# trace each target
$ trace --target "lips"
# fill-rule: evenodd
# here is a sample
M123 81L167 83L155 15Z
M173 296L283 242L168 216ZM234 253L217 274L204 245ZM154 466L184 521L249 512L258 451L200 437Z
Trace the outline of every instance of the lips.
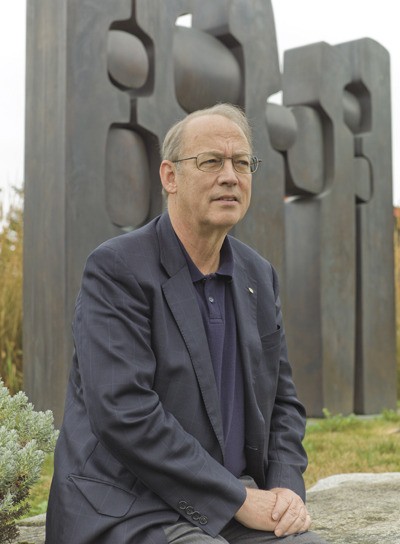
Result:
M232 195L222 195L222 196L212 199L218 201L234 202L238 202L238 198L236 196Z

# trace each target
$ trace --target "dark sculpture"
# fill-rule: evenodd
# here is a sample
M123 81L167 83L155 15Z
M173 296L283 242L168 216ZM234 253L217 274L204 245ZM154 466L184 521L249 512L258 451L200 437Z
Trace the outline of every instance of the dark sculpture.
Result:
M364 39L333 47L326 44L317 44L286 52L283 91L285 104L289 105L299 124L299 134L308 134L304 142L298 139L287 153L289 192L299 198L287 203L287 245L286 294L290 301L288 329L289 344L296 353L297 381L308 402L309 411L316 414L323 405L335 412L377 413L387 404L395 406L395 368L393 262L391 208L390 72L388 53L373 40ZM315 383L319 383L319 397L315 389Z
M169 125L191 111L224 100L243 106L254 127L255 150L264 163L254 177L252 208L233 234L255 247L275 265L280 274L291 358L300 396L311 415L320 415L324 406L333 412L373 413L396 406L393 261L391 200L390 77L388 52L369 38L335 46L319 43L286 52L283 76L279 66L272 7L269 0L223 0L217 1L167 0L71 0L62 7L52 0L28 1L26 152L24 370L25 388L38 409L52 408L58 422L62 416L65 384L72 350L69 328L83 264L89 252L103 240L144 223L162 211L163 205L158 174L160 144ZM184 13L192 13L193 28L176 27L176 19ZM284 107L268 102L269 97L283 88Z

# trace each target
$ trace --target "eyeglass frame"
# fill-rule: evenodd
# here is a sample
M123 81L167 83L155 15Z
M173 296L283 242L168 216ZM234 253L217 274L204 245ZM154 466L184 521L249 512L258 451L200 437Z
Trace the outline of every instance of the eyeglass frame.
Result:
M201 171L207 173L215 173L220 171L223 169L226 159L230 159L232 161L232 165L235 171L240 174L249 175L254 174L257 170L262 160L257 158L256 156L248 153L239 153L233 156L229 157L225 156L221 156L216 153L206 151L200 153L196 156L176 160L170 161L174 163L179 163L184 161L196 159L196 168ZM220 167L216 170L204 170L199 167L198 162L198 157L205 154L210 154L215 156L215 158L221 159L221 163ZM237 170L233 161L234 158L241 156L246 156L250 158L250 165L255 165L255 170L248 172L241 172Z

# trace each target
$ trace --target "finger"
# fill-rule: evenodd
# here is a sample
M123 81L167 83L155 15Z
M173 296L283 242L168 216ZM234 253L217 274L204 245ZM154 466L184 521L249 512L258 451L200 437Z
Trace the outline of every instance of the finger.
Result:
M305 520L300 518L293 523L286 531L282 536L287 536L297 534L302 534L308 531L311 525L311 519L309 515L307 514Z
M286 534L292 534L297 533L304 532L308 529L306 529L307 525L307 518L308 514L306 508L304 507L299 513L299 515L297 519L295 519L291 526L286 530Z
M309 513L306 506L304 504L304 509L305 517L303 525L300 529L299 531L302 532L308 531L311 525L312 521Z
M309 514L307 512L306 519L304 526L302 530L302 532L308 531L310 528L312 521L312 520Z
M296 504L290 506L284 514L276 526L275 531L276 536L281 536L289 534L293 534L299 532L303 530L307 523L307 510L303 504L299 509Z
M275 505L273 509L272 518L275 521L277 521L281 519L281 518L290 506L291 502L291 501L281 494L276 495L276 501Z

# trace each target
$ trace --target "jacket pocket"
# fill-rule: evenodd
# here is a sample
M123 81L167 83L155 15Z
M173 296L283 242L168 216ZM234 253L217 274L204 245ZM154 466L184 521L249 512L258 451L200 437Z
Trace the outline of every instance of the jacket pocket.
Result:
M280 356L281 352L281 331L279 327L274 332L261 337L261 343L262 351L260 364L258 367L257 378L262 379L262 375L267 375L271 378L274 375L274 381L276 380L279 369Z
M100 514L112 517L119 518L126 515L137 498L133 493L107 482L90 478L69 474L68 479L74 483L77 488L94 509Z
M274 349L275 348L280 346L281 332L280 326L278 326L277 330L271 333L265 335L261 337L261 341L263 349L264 350Z

